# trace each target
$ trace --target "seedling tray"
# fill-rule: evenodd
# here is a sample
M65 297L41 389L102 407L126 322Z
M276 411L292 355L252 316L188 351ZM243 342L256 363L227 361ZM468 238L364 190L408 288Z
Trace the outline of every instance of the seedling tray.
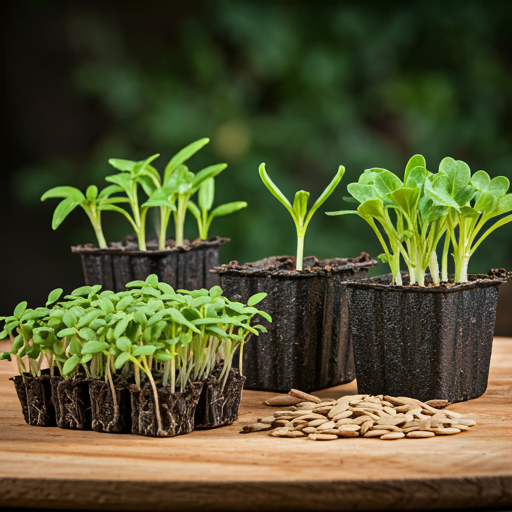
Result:
M60 429L56 427L31 427L25 423L13 384L7 379L16 373L15 363L0 361L0 505L6 507L93 510L166 510L228 511L383 510L469 509L494 506L504 511L512 505L512 381L512 339L496 338L494 345L488 390L482 397L469 402L453 404L450 408L476 420L479 425L462 434L428 439L406 439L390 442L368 439L344 439L322 443L299 439L272 438L265 432L243 435L238 433L242 426L276 410L261 404L274 394L257 391L244 391L239 420L231 426L170 438L157 438ZM321 397L330 398L356 393L356 382L314 393Z

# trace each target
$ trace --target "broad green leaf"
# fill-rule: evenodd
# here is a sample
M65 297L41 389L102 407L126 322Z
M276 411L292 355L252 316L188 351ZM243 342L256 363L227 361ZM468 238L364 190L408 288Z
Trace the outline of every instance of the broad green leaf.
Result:
M199 329L193 324L184 317L181 313L181 312L175 309L171 308L167 309L167 310L173 321L182 325L184 325L188 327L193 331L197 333L200 333Z
M68 310L63 315L62 319L66 327L75 327L78 321L78 320L75 314Z
M361 203L363 203L369 200L377 199L381 200L381 196L377 189L374 185L366 185L358 183L352 183L347 186L347 190L355 199Z
M213 205L215 193L215 183L214 178L207 178L201 185L199 189L198 196L198 201L199 207L203 210L209 211Z
M173 211L176 211L176 207L172 198L172 191L167 188L163 188L153 191L146 202L142 204L142 207L162 207L169 208Z
M357 210L360 216L366 219L371 218L375 218L380 221L384 218L384 209L382 200L378 199L372 199L366 201L359 206Z
M446 157L441 162L439 168L439 172L443 174L446 178L446 190L459 206L463 206L471 199L470 195L474 190L470 185L468 189L471 178L471 172L469 167L464 161L457 161L450 157Z
M140 288L146 285L146 282L141 280L135 280L137 281L133 281L125 285L127 289L136 288Z
M117 303L116 308L117 310L122 311L126 309L134 300L133 296L128 295L124 297Z
M14 310L13 315L16 319L20 319L25 311L27 307L27 303L28 302L24 301L18 304Z
M411 172L414 168L419 167L426 168L426 161L425 159L422 155L418 154L411 157L408 162L404 173L404 183L407 181L409 176Z
M74 327L69 327L71 328L66 328L58 332L57 335L59 338L63 338L77 333L79 331Z
M207 325L205 330L208 334L213 335L219 339L220 340L224 339L224 338L228 337L228 334L220 328L212 325Z
M14 339L11 349L11 354L17 354L20 349L23 345L23 337L21 334L17 336Z
M47 306L54 303L55 302L59 299L63 292L63 289L59 288L58 288L49 293L48 300L47 299L46 306Z
M67 198L60 202L55 209L52 221L52 229L56 230L71 211L81 204L80 202L75 200L71 198Z
M175 155L171 159L167 165L164 172L164 182L167 182L168 177L172 172L186 161L210 141L208 138L204 138L190 144L181 150Z
M73 336L70 341L69 345L70 349L70 353L73 355L80 355L81 351L81 344L79 340L78 340L76 336Z
M114 339L118 339L125 331L128 326L129 323L132 319L132 317L133 316L129 315L119 321L116 326L113 333L114 337Z
M411 219L413 218L417 207L418 202L419 192L418 188L409 188L403 187L396 190L390 194L391 198L398 207Z
M201 296L195 298L190 301L189 306L192 308L198 308L206 304L211 303L212 299L210 296Z
M512 192L511 194L507 194L501 197L498 202L497 207L494 213L497 215L503 214L512 211Z
M272 319L270 315L267 313L263 311L259 311L258 314L264 318L266 320L271 323L272 323Z
M234 201L236 202L227 203L223 205L218 206L211 212L210 217L212 218L227 215L235 212L247 207L247 203L243 201Z
M105 342L95 341L97 340L91 340L93 341L89 341L83 345L82 350L82 354L92 354L101 352L107 349L109 345Z
M95 332L90 328L88 327L84 327L78 331L78 335L84 340L87 341L91 341L96 340L97 336Z
M431 179L431 177L426 179L424 188L425 192L432 200L437 205L451 207L458 211L460 210L459 205L451 195L448 190L449 184L445 176L438 176Z
M124 365L130 358L131 355L130 352L123 352L115 359L114 366L116 370L117 370L121 369Z
M133 169L137 163L137 162L129 160L113 158L110 158L107 162L115 168L122 171L129 171L133 170Z
M93 354L86 354L81 357L80 362L82 364L86 364L90 361L92 360Z
M6 360L11 361L11 354L8 352L2 352L4 353L0 354L0 360Z
M467 218L477 218L481 215L480 214L477 210L468 206L465 206L461 207L460 211L463 216Z
M105 297L99 299L99 305L102 311L107 314L113 312L114 310L114 306L111 300Z
M222 296L223 291L221 287L217 285L215 285L210 289L209 293L212 298L216 298Z
M149 356L154 354L157 349L158 348L152 345L144 345L142 346L136 346L133 348L132 355L136 357L141 356Z
M248 306L253 306L259 303L264 299L265 299L267 295L268 294L264 292L260 292L251 296L248 300L247 303Z
M390 194L396 190L403 187L403 182L390 171L383 171L377 175L374 186L382 196L386 196Z
M426 168L421 166L417 166L409 171L406 179L404 179L404 183L406 188L417 188L421 191L423 190L425 179L431 174Z
M167 283L163 282L158 282L157 286L160 291L166 294L174 294L175 292L172 286Z
M217 164L208 167L198 172L194 177L191 184L191 187L193 191L197 190L202 184L206 179L213 178L222 172L227 166L227 164Z
M132 343L131 341L128 337L124 336L123 337L119 337L116 341L116 345L119 349L120 350L124 352L130 352L132 349Z
M100 192L99 191L98 199L100 202L106 200L113 194L118 193L124 192L123 188L117 185L110 185L106 187ZM126 198L118 197L114 198L111 199L120 200L126 200Z
M488 174L484 171L480 170L475 173L471 178L471 183L477 190L482 191L487 191L490 183L490 178Z
M80 362L80 359L78 355L74 355L66 361L63 366L62 372L63 376L68 374L75 369Z
M72 297L83 296L85 296L92 292L92 288L89 286L83 286L72 291L71 294Z
M82 317L79 320L77 325L79 329L80 328L89 325L91 322L104 314L103 311L94 309L88 312Z
M43 201L49 198L62 198L71 199L79 203L79 204L85 201L85 197L82 192L78 189L74 187L66 186L60 186L51 189L44 193L40 200Z

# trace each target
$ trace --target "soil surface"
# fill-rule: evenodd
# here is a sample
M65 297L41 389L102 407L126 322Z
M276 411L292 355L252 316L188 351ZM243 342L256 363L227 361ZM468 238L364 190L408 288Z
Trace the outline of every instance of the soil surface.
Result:
M253 262L249 262L242 265L235 260L231 262L212 269L212 272L223 274L235 273L239 275L278 276L304 276L311 275L315 276L341 272L345 272L351 269L356 270L362 268L367 268L375 266L378 262L372 259L368 253L364 252L358 257L354 258L336 258L320 260L315 256L309 256L304 258L302 271L296 270L296 257L292 255L274 256Z
M346 283L349 287L364 288L384 288L392 290L404 290L428 292L436 291L443 292L452 291L476 287L482 287L496 285L497 281L504 283L512 279L512 272L502 268L500 269L491 269L488 274L472 274L468 275L468 281L463 283L456 283L452 275L448 281L441 281L440 285L435 286L429 274L426 274L424 287L409 283L409 277L407 273L402 273L403 285L391 285L392 275L390 274L359 280L361 281L350 281Z
M136 238L132 236L128 236L120 242L110 242L107 249L97 247L91 243L71 247L73 253L87 254L91 253L100 254L112 254L116 253L137 254L146 254L150 252L187 251L204 248L215 247L228 243L231 239L218 236L205 240L199 239L191 240L185 239L183 246L177 247L174 239L170 239L166 240L166 250L158 250L158 239L149 240L146 244L147 251L141 251Z

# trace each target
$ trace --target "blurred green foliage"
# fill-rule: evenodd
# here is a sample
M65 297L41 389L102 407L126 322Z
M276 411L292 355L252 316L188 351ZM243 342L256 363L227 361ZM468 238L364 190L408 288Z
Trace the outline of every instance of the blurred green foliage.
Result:
M250 261L271 255L295 253L295 232L292 221L259 180L258 165L264 161L271 176L288 198L301 187L317 197L332 178L341 163L348 170L339 186L310 224L304 252L322 257L353 256L364 250L376 255L381 252L372 230L358 217L330 218L320 213L350 207L343 199L347 187L366 168L377 166L400 172L411 155L422 152L433 172L445 155L468 162L473 171L484 168L491 176L505 175L512 179L512 56L511 17L507 2L465 2L291 3L211 0L189 10L148 4L149 13L138 22L136 9L128 20L109 9L91 5L67 9L67 39L76 61L66 87L72 89L80 101L101 114L101 135L94 140L86 158L72 154L48 155L39 165L20 170L15 183L17 196L34 206L48 187L67 184L84 188L90 184L104 185L103 179L110 171L107 161L110 157L141 159L159 151L162 155L155 163L160 171L174 152L199 137L210 137L212 142L190 162L192 171L215 162L228 162L229 168L217 179L217 204L241 199L250 203L247 209L217 221L211 234L230 236L233 241L223 251L223 260ZM472 260L470 271L477 273L512 262L512 226L497 231ZM117 215L104 214L107 240L120 239L130 227ZM71 242L93 241L93 233L84 214ZM197 237L194 219L189 215L185 236ZM383 264L377 270L389 272Z

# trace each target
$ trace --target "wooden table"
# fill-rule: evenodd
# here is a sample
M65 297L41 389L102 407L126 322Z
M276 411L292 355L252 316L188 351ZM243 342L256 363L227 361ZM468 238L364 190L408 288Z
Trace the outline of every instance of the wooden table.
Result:
M386 441L371 439L342 439L330 442L315 442L304 439L270 438L266 432L239 435L240 426L275 411L261 404L272 393L245 391L239 421L231 426L211 431L196 431L189 435L165 439L46 428L30 427L24 423L13 385L8 379L16 371L11 363L3 362L0 367L0 506L105 510L384 510L469 508L496 506L503 510L512 505L512 339L496 338L488 389L483 397L466 403L454 404L451 408L476 420L479 424L468 432L454 436ZM336 397L357 392L354 383L318 392L319 397Z

